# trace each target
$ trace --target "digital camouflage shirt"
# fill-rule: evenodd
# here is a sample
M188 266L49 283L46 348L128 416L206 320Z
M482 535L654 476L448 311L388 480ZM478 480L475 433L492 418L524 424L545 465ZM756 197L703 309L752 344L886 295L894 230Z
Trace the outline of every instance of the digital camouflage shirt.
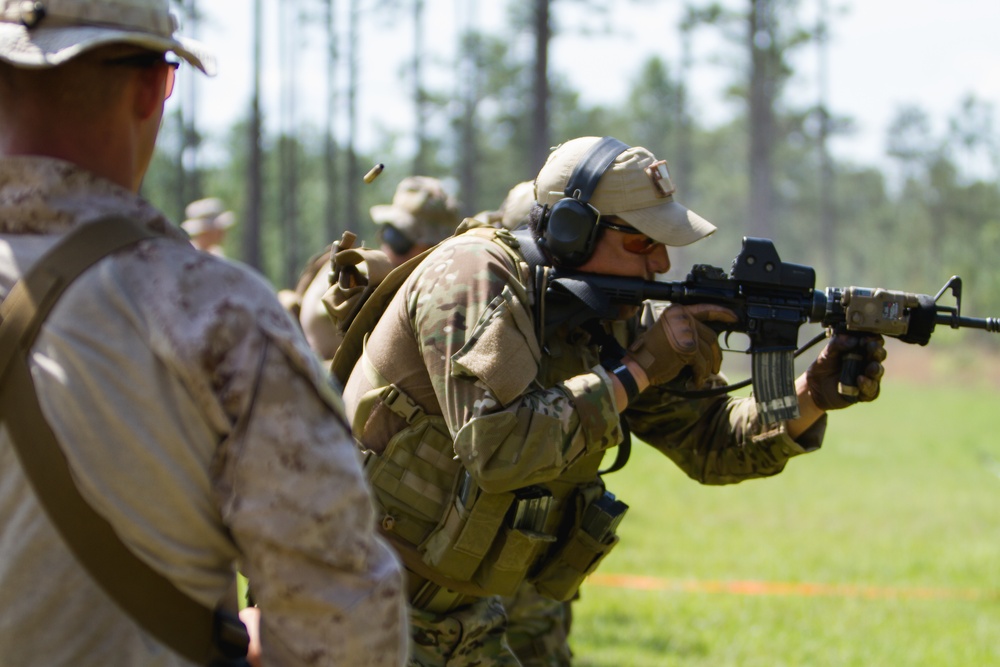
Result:
M406 659L406 621L400 565L388 546L374 533L371 498L336 396L296 325L281 308L270 285L251 270L194 249L182 232L138 196L67 163L43 158L0 159L0 297L47 250L69 230L109 214L122 215L163 234L106 257L71 284L46 321L29 356L43 414L50 423L84 499L109 521L129 549L194 599L211 608L233 587L237 567L248 576L261 611L263 655L267 665L401 665ZM0 663L14 665L181 665L186 663L144 632L111 601L77 563L39 505L3 429L0 440Z

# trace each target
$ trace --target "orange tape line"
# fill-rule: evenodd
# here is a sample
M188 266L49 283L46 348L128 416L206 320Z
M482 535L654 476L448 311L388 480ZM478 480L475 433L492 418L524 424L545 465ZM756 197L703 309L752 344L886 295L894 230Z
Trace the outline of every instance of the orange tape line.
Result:
M820 596L877 599L950 599L973 600L1000 599L1000 591L961 589L805 583L801 582L731 581L673 580L647 576L609 574L594 574L586 580L589 585L648 591L657 591L661 590L700 593L764 596Z

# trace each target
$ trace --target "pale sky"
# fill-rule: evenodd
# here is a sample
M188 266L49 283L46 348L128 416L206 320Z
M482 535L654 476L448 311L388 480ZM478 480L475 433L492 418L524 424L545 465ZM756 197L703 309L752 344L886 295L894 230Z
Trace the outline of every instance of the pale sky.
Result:
M896 110L904 104L919 104L932 115L935 133L943 132L948 117L968 93L992 104L1000 131L1000 2L971 0L825 0L829 6L847 9L832 21L828 63L828 103L835 113L853 117L858 131L852 138L835 140L832 147L837 155L865 165L883 161L885 132ZM681 0L614 0L614 34L580 35L582 25L596 26L595 19L568 19L565 3L554 3L564 31L552 43L550 70L567 76L588 102L612 105L623 96L643 60L657 52L675 69L680 55L676 27L682 4ZM408 13L389 21L383 0L361 0L365 15L361 40L363 88L358 112L363 121L358 145L368 147L381 125L406 132L412 115L408 82L399 75L413 48ZM203 0L200 5L207 18L196 36L216 52L219 62L218 78L199 81L197 121L207 132L219 131L247 112L251 87L251 0ZM716 61L727 52L713 30L707 29L695 35L695 60L692 79L695 112L701 122L714 123L733 113L719 92L732 73ZM304 35L295 59L298 82L295 121L320 125L326 106L325 74L320 31ZM436 58L446 63L454 51L455 21L468 18L472 0L425 0L430 37L425 42ZM282 117L277 105L281 65L277 48L279 5L275 0L264 0L266 24L264 89L266 121L274 128ZM818 62L815 46L806 46L795 59L799 76L788 85L791 98L804 104L814 101L820 92L814 73ZM475 20L483 29L503 24L505 2L480 2ZM822 0L802 0L801 17L811 22ZM432 82L447 87L455 74L438 66ZM340 8L338 20L342 32L346 27L346 0L334 0ZM184 86L171 104L186 104ZM530 49L530 35L511 48ZM727 0L726 4L743 9L747 0ZM310 21L314 26L323 19L318 12Z

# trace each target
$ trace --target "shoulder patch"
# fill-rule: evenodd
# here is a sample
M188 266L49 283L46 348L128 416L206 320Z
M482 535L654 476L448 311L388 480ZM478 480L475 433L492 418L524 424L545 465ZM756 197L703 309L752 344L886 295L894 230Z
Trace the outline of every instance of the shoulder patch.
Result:
M485 385L504 406L521 395L537 374L541 353L526 307L508 286L489 305L475 326L472 335L464 346L453 357L453 375L475 377Z

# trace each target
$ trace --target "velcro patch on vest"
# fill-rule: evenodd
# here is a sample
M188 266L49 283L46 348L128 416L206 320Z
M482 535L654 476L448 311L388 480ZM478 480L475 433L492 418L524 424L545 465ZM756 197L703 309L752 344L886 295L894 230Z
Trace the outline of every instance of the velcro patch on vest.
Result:
M460 351L453 356L453 374L475 377L485 385L502 405L507 405L518 398L536 376L541 353L530 318L526 310L509 287L504 287L503 292L490 303L474 329L472 335Z

